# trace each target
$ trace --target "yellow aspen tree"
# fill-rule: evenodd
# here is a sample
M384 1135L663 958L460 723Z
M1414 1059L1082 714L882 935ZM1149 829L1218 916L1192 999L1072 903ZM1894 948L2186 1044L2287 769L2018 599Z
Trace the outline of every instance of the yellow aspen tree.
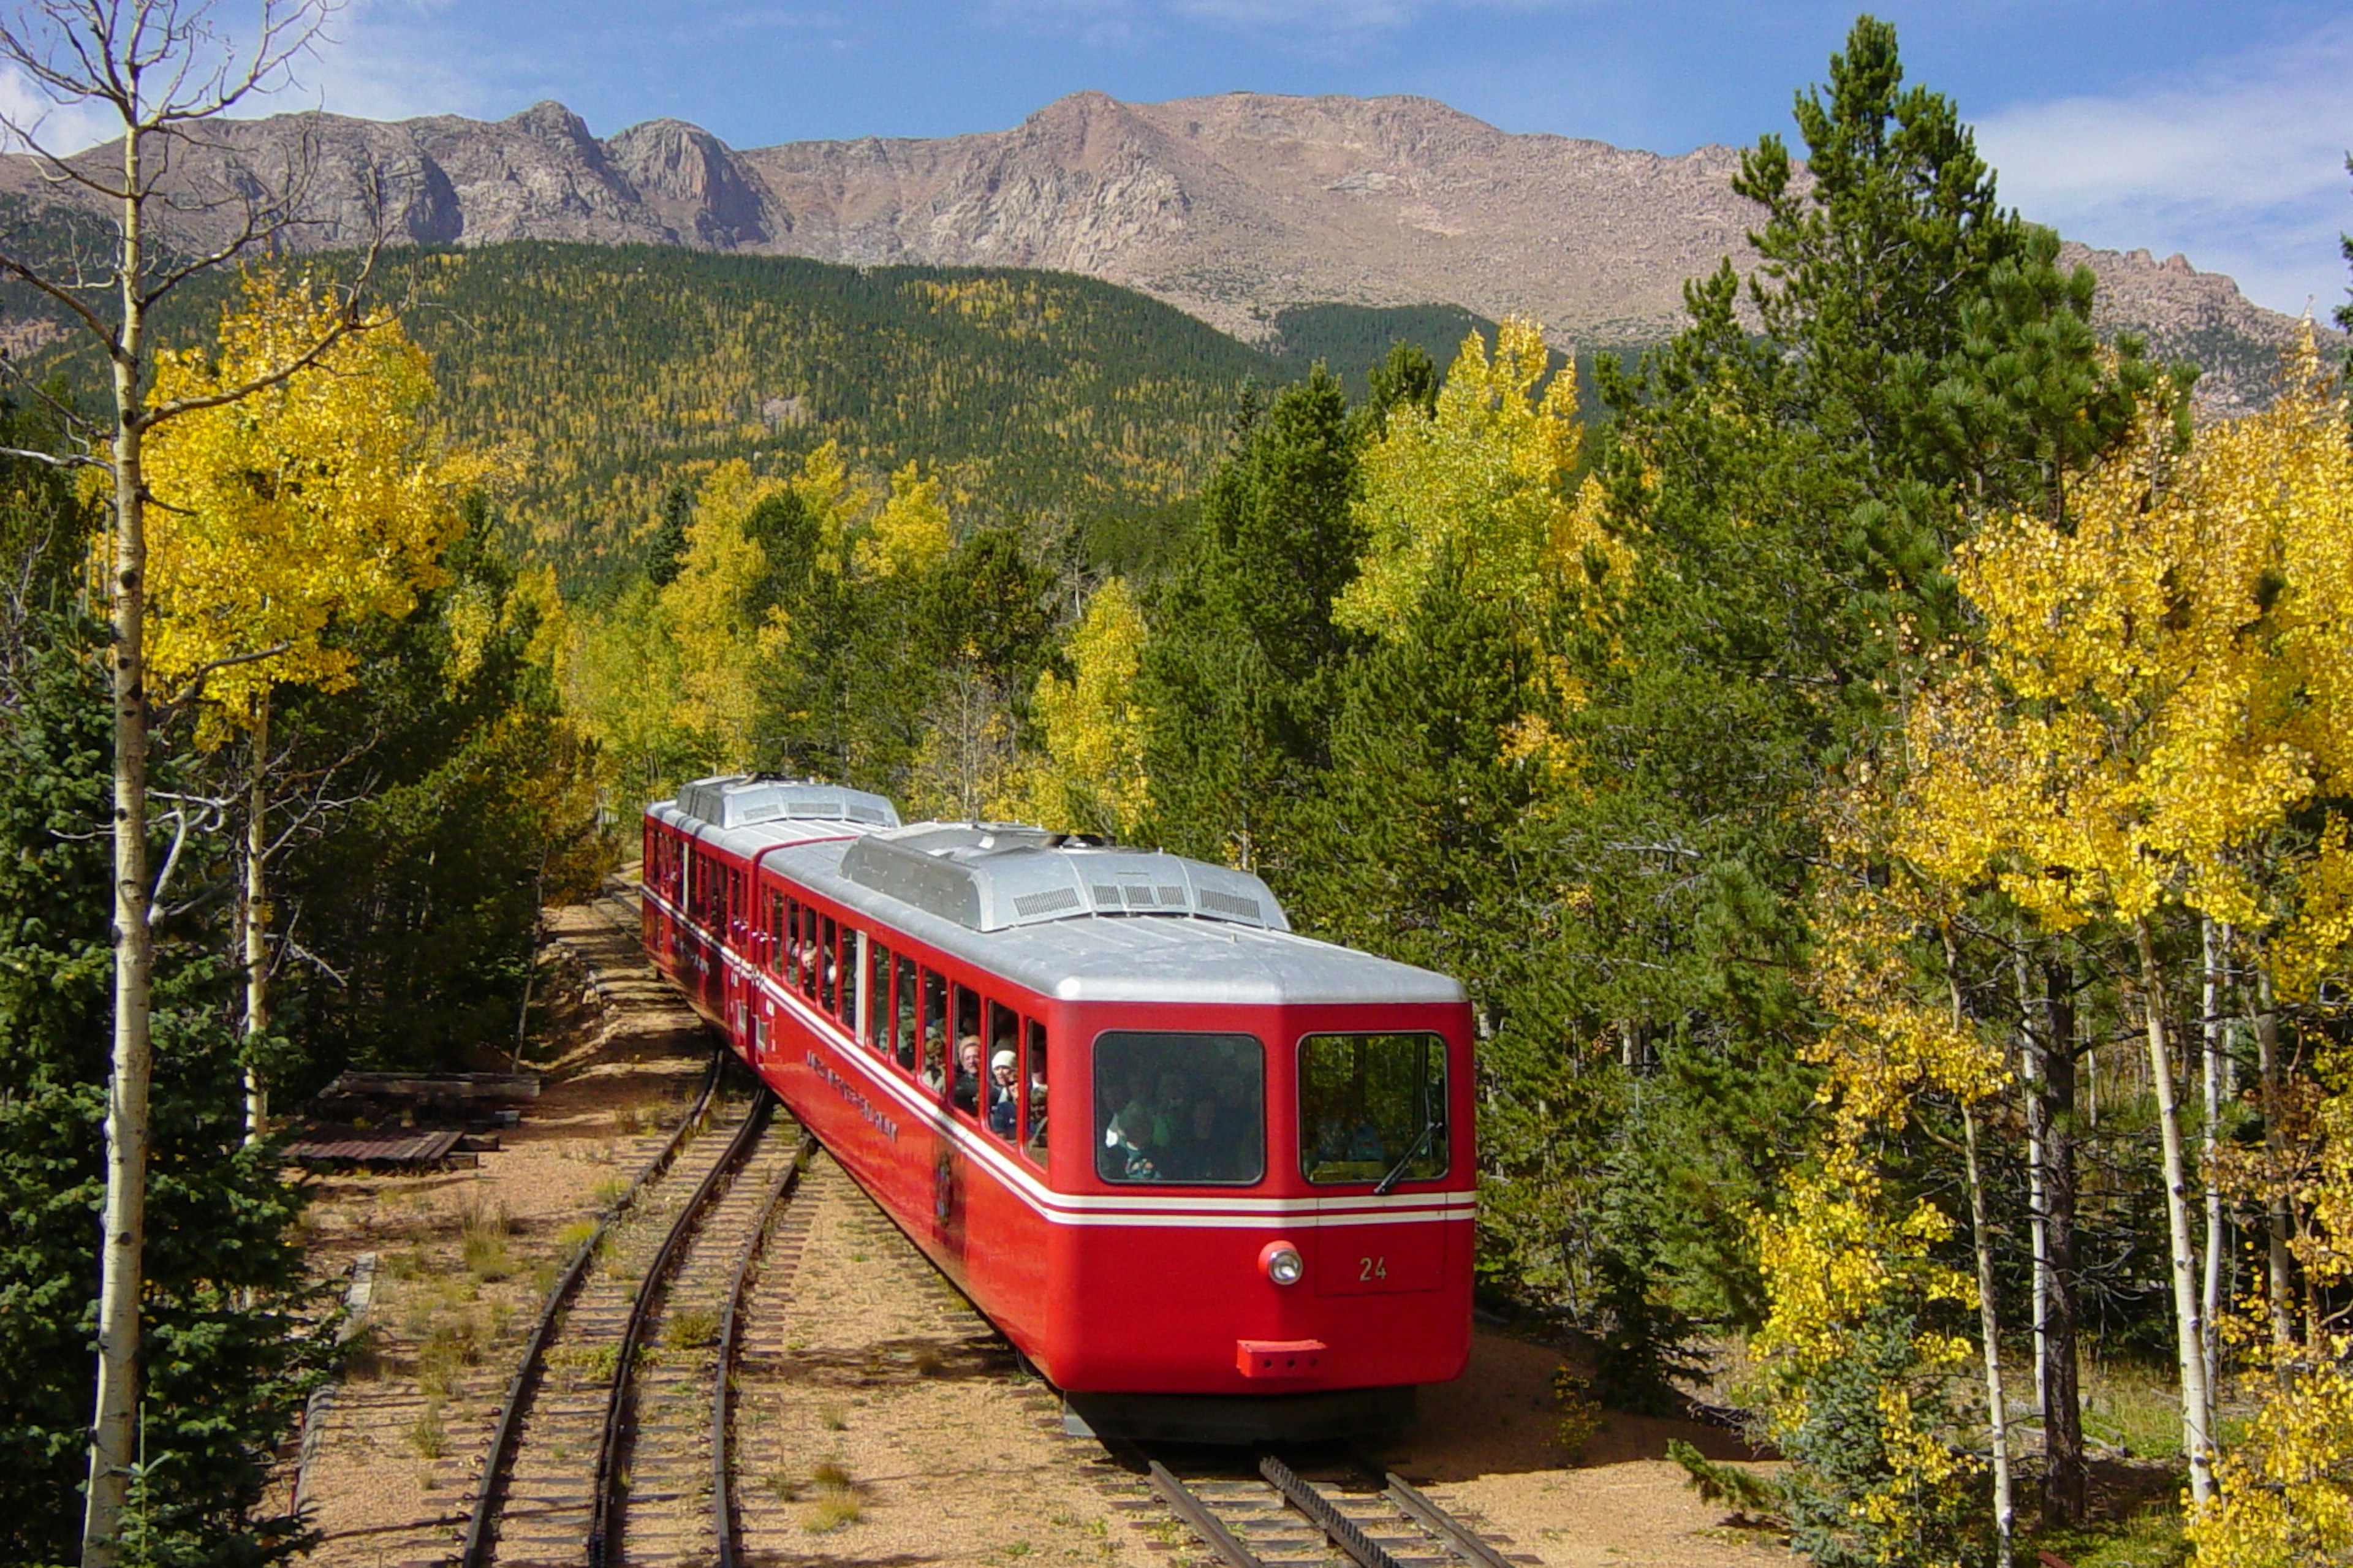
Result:
M2206 431L2177 459L2154 442L2087 477L2068 498L2068 526L2022 515L1999 520L1957 555L1957 580L1984 624L1979 651L1950 660L1914 714L1907 741L1915 763L1906 855L1959 884L1989 868L2001 889L2051 931L2110 920L2130 938L2162 1142L2184 1424L2194 1502L2213 1498L2212 1397L2204 1371L2199 1273L2156 928L2162 911L2176 907L2251 931L2267 931L2284 985L2305 981L2339 928L2344 827L2333 821L2299 847L2283 834L2290 812L2343 792L2352 670L2341 607L2348 586L2348 486L2342 412L2307 342L2274 410Z
M1867 779L1847 796L1848 817L1825 836L1852 873L1825 889L1815 923L1817 945L1808 982L1831 1023L1803 1050L1806 1058L1827 1069L1820 1095L1832 1111L1831 1167L1868 1173L1873 1168L1870 1152L1913 1122L1920 1096L1940 1094L1959 1105L1963 1127L1963 1159L1976 1270L1974 1289L1957 1296L1976 1308L1991 1450L1997 1561L2008 1568L2014 1521L2007 1414L1994 1288L1995 1266L1979 1149L1979 1107L2008 1081L2001 1050L1971 1025L1964 1014L1955 947L1958 889L1886 858L1887 826L1902 798L1879 793ZM1930 1479L1950 1481L1958 1474L1939 1458L1906 1491L1915 1501L1926 1496ZM1928 1465L1920 1434L1891 1447L1891 1458ZM1936 1365L1946 1355L1941 1343L1923 1352L1926 1363ZM1942 967L1924 973L1915 953Z
M47 180L88 196L104 239L54 256L0 242L0 271L62 310L70 330L104 361L110 395L68 455L19 452L18 457L99 472L110 491L111 553L102 579L112 638L109 655L112 714L112 1032L107 1088L96 1365L81 1552L82 1568L111 1568L119 1559L138 1404L153 1050L153 968L161 880L149 855L151 691L147 641L151 564L146 447L153 434L206 405L154 395L153 312L174 289L206 269L271 248L289 223L290 188L255 184L216 199L225 240L219 248L162 246L149 230L173 200L164 191L174 142L200 138L205 123L290 80L290 65L309 49L328 7L307 0L262 0L225 9L210 0L46 0L0 17L0 59L27 89L31 110L0 110L0 121ZM44 105L83 106L118 132L111 151L70 157L47 139ZM355 288L331 330L248 383L220 387L213 400L232 403L261 390L365 325Z
M888 492L871 512L852 549L853 564L862 576L883 578L929 572L946 557L954 542L944 484L937 477L925 478L912 461L891 475Z
M2271 1384L2246 1432L2218 1467L2218 1501L2190 1519L2187 1531L2198 1568L2287 1568L2353 1561L2353 1334L2341 1312L2308 1344L2300 1347L2271 1336L2262 1301L2224 1325L2225 1336L2243 1342L2252 1361L2273 1373ZM2292 1245L2314 1288L2339 1299L2353 1278L2353 1062L2338 1052L2321 1069L2334 1091L2320 1102L2315 1118L2323 1151L2303 1190L2310 1206L2310 1226Z
M199 405L154 434L144 457L152 500L149 666L162 682L201 689L206 703L199 740L215 744L240 732L251 761L245 784L244 885L238 918L246 975L247 1136L259 1139L268 1122L267 1082L254 1058L269 1028L269 866L274 853L268 778L271 692L286 684L336 690L352 683L357 657L331 636L332 629L369 616L400 616L446 578L436 563L461 531L458 489L483 475L481 465L442 454L423 417L434 390L424 355L392 321L340 340L301 370L237 401L217 401L222 390L252 383L331 333L345 307L333 293L267 269L248 272L211 346L159 355L155 395Z
M1071 678L1065 681L1050 669L1039 676L1032 709L1045 753L1025 768L1024 795L1035 819L1050 826L1123 835L1134 831L1152 805L1145 754L1149 718L1135 688L1147 629L1139 605L1123 579L1113 576L1094 593L1069 640Z
M1440 393L1433 415L1408 402L1391 410L1386 433L1365 453L1356 515L1369 541L1356 576L1334 605L1335 622L1371 636L1397 637L1442 562L1451 556L1461 564L1464 592L1473 599L1511 604L1538 617L1569 594L1581 594L1590 560L1607 575L1621 574L1631 562L1629 550L1603 529L1599 483L1573 484L1582 443L1573 366L1563 365L1539 395L1535 389L1549 367L1549 352L1535 323L1513 317L1500 326L1492 355L1478 332L1467 336Z
M654 799L696 768L697 742L681 725L676 710L681 679L680 654L659 602L659 590L641 578L623 587L598 613L567 618L558 667L565 708L596 742L602 770L617 798L630 803Z
M722 465L703 482L688 527L686 553L677 577L660 590L658 604L677 661L678 682L671 707L677 722L696 742L702 765L722 772L747 768L754 757L760 706L759 666L784 647L791 630L781 609L756 602L769 567L765 550L746 527L759 502L784 491L787 481L756 476L740 458Z
M1847 1556L1932 1568L1960 1568L1965 1551L1954 1527L1975 1463L1948 1441L1935 1413L1943 1385L1959 1374L1969 1356L1965 1338L1913 1322L1910 1313L1931 1303L1966 1304L1973 1294L1966 1276L1936 1261L1933 1252L1951 1236L1951 1220L1925 1199L1902 1205L1886 1193L1880 1174L1854 1144L1833 1139L1819 1169L1791 1177L1782 1211L1754 1224L1767 1318L1753 1342L1769 1388L1767 1426L1785 1452L1857 1440L1852 1410L1816 1406L1814 1394L1841 1373L1863 1369L1874 1377L1868 1415L1881 1462L1867 1483L1815 1509L1791 1498L1799 1546L1837 1541ZM1900 1347L1883 1343L1891 1321L1912 1322Z

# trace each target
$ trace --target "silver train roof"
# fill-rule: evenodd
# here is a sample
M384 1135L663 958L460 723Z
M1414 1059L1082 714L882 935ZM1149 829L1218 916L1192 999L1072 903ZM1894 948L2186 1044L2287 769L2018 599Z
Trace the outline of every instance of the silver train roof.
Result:
M1247 873L1161 852L1109 846L1022 825L923 823L901 827L882 797L823 788L889 813L888 826L868 816L767 816L754 822L732 810L734 796L775 781L705 780L649 813L746 858L767 850L762 861L828 897L1024 987L1072 1001L1176 1001L1262 1005L1347 1003L1461 1003L1466 993L1451 977L1297 935L1264 882ZM726 827L682 807L689 799L734 818Z

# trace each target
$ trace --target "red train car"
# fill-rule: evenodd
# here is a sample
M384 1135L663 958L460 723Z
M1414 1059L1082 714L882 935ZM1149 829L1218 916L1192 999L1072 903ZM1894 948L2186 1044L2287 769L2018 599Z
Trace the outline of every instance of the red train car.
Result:
M1469 1007L1453 979L1296 935L1258 879L1226 868L1012 825L900 824L881 796L765 776L701 780L646 811L644 933L648 952L892 1217L1064 1394L1073 1425L1143 1436L1250 1439L1354 1434L1409 1415L1413 1385L1457 1377L1469 1345L1474 1192Z

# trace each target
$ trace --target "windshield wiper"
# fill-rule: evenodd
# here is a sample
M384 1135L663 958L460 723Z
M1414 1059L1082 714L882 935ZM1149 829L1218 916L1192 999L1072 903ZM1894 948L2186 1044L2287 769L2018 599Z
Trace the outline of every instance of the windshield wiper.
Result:
M1373 1196L1388 1195L1404 1176L1408 1168L1423 1152L1433 1137L1443 1129L1443 1117L1433 1112L1413 1143L1383 1177L1374 1189Z

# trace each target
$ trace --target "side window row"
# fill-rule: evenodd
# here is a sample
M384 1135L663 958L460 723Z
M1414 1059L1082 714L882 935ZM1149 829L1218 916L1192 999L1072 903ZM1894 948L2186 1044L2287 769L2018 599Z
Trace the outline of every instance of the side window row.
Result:
M873 1053L948 1100L952 1107L1042 1167L1048 1144L1047 1032L1043 1024L943 975L904 954L894 954L886 943L775 889L766 889L756 930L747 934L746 947L760 965L836 1020Z

